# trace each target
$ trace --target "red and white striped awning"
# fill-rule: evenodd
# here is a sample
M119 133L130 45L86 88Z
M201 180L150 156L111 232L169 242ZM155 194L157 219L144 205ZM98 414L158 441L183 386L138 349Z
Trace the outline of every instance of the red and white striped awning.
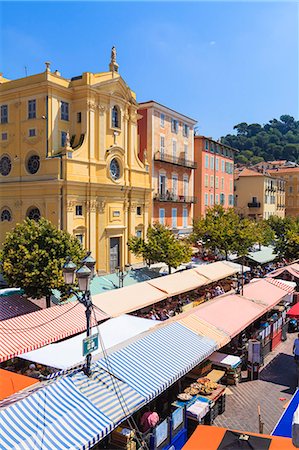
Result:
M68 303L63 305L59 305L20 316L1 321L0 324L0 362L10 359L23 353L37 349L51 343L56 342L70 336L83 332L86 328L86 324L85 307L77 301ZM95 310L95 318L92 313L91 320L91 326L95 326L95 324L108 318L106 314Z
M286 291L286 292L290 294L294 292L295 290L295 288L282 280L268 277L264 279L265 280L276 286L277 286L282 289Z

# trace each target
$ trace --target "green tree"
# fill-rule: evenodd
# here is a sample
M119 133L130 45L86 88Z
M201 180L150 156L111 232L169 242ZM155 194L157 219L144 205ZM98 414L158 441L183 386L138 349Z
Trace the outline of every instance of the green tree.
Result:
M0 263L4 276L11 287L21 287L29 297L36 299L46 297L47 307L50 306L51 291L56 288L65 293L66 289L62 274L62 267L67 256L70 256L74 263L78 263L84 256L84 251L78 239L66 232L59 230L50 222L42 217L38 222L27 218L8 233L0 255Z
M262 245L266 246L274 242L275 237L275 233L269 224L266 220L263 220L256 222L256 228L255 233L256 231L256 240L260 247Z
M258 123L249 124L242 122L233 127L237 134L228 134L221 138L221 142L240 151L236 156L236 161L244 164L256 164L258 160L254 157L260 157L267 161L271 161L279 159L287 159L295 162L299 162L299 122L289 115L283 115L278 119L272 119L264 125L256 124ZM252 151L253 155L249 157L248 151Z
M278 218L280 217L271 216L267 221L269 225L275 233L275 249L278 254L282 257L290 259L299 259L298 235L299 237L299 223L298 218L296 219L292 217Z
M192 255L192 250L190 244L187 242L178 240L170 229L159 223L155 223L153 226L149 226L148 228L146 240L133 236L129 239L128 244L129 249L135 256L143 258L148 265L159 262L163 262L167 264L169 269L169 273L171 273L171 267L176 268L181 264L189 262Z
M241 255L247 254L249 248L254 244L256 239L253 225L251 221L239 218L232 208L225 210L221 205L216 205L208 210L205 217L194 222L192 239L194 242L201 241L204 247L215 252L217 250L224 254L227 260L229 253L238 253Z

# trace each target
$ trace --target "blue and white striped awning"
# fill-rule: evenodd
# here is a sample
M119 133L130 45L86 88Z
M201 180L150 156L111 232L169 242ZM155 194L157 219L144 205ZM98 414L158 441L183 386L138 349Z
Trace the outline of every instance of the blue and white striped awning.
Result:
M113 429L113 423L100 411L75 387L70 379L66 378L46 386L24 399L0 410L0 450L16 449L23 450L67 450L85 450L91 448Z
M198 335L178 323L173 323L153 331L148 335L120 350L109 355L109 371L132 387L149 401L160 394L176 381L191 370L216 350L217 346L216 342L210 339ZM100 360L94 364L106 370L107 368L105 360Z
M105 371L98 366L93 366L91 376L87 377L82 371L71 375L71 380L84 396L88 398L97 408L117 426L122 421L146 403L145 398L142 396L126 383L122 381L117 377ZM109 356L108 363L109 364L110 357Z

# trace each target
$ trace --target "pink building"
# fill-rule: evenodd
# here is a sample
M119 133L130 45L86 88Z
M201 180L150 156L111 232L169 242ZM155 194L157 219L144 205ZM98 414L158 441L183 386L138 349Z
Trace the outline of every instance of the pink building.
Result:
M234 206L234 154L236 150L230 147L205 136L195 136L194 141L194 158L197 165L194 177L194 194L198 199L194 209L194 217L195 219L205 215L206 209L212 207L216 204L219 204L226 208Z
M148 160L152 183L152 223L157 221L172 228L180 234L187 234L192 230L193 206L196 202L194 195L194 171L196 167L194 160L194 133L193 129L196 121L154 101L139 104L138 113L140 117L138 121L138 128L140 155L141 161Z

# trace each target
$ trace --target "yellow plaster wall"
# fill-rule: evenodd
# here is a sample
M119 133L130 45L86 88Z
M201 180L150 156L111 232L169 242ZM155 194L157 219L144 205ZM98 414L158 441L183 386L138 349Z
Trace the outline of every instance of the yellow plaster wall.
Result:
M0 133L8 132L8 141L0 141L0 158L5 154L10 156L12 163L12 170L8 176L0 176L0 212L7 207L12 213L12 222L0 222L0 240L3 241L6 231L25 218L29 207L34 206L39 208L42 215L72 234L83 235L83 246L91 250L97 261L97 269L109 273L110 265L110 238L117 237L121 239L120 263L137 262L128 252L126 243L130 235L140 230L144 236L149 222L150 178L145 166L138 158L137 125L137 108L136 97L119 75L111 72L97 74L83 73L81 78L72 81L65 79L57 74L46 71L40 74L17 80L7 81L0 79L0 104L7 104L9 108L9 117L8 124L0 124ZM83 144L75 149L61 147L61 131L69 132L71 138L75 134L74 147L78 144L80 135L84 134ZM40 168L34 176L26 171L26 161L31 154L38 154L40 158ZM119 107L121 115L121 125L119 129L111 128L111 109L115 104ZM109 170L110 163L113 158L117 159L121 168L120 179L112 180ZM37 99L36 119L28 119L27 114L29 99ZM61 100L69 103L69 121L61 120L60 107ZM83 206L83 216L76 216L76 205ZM28 137L29 128L35 128L37 136L33 138ZM136 216L136 207L141 206L142 215ZM77 112L81 112L81 124L77 120Z

